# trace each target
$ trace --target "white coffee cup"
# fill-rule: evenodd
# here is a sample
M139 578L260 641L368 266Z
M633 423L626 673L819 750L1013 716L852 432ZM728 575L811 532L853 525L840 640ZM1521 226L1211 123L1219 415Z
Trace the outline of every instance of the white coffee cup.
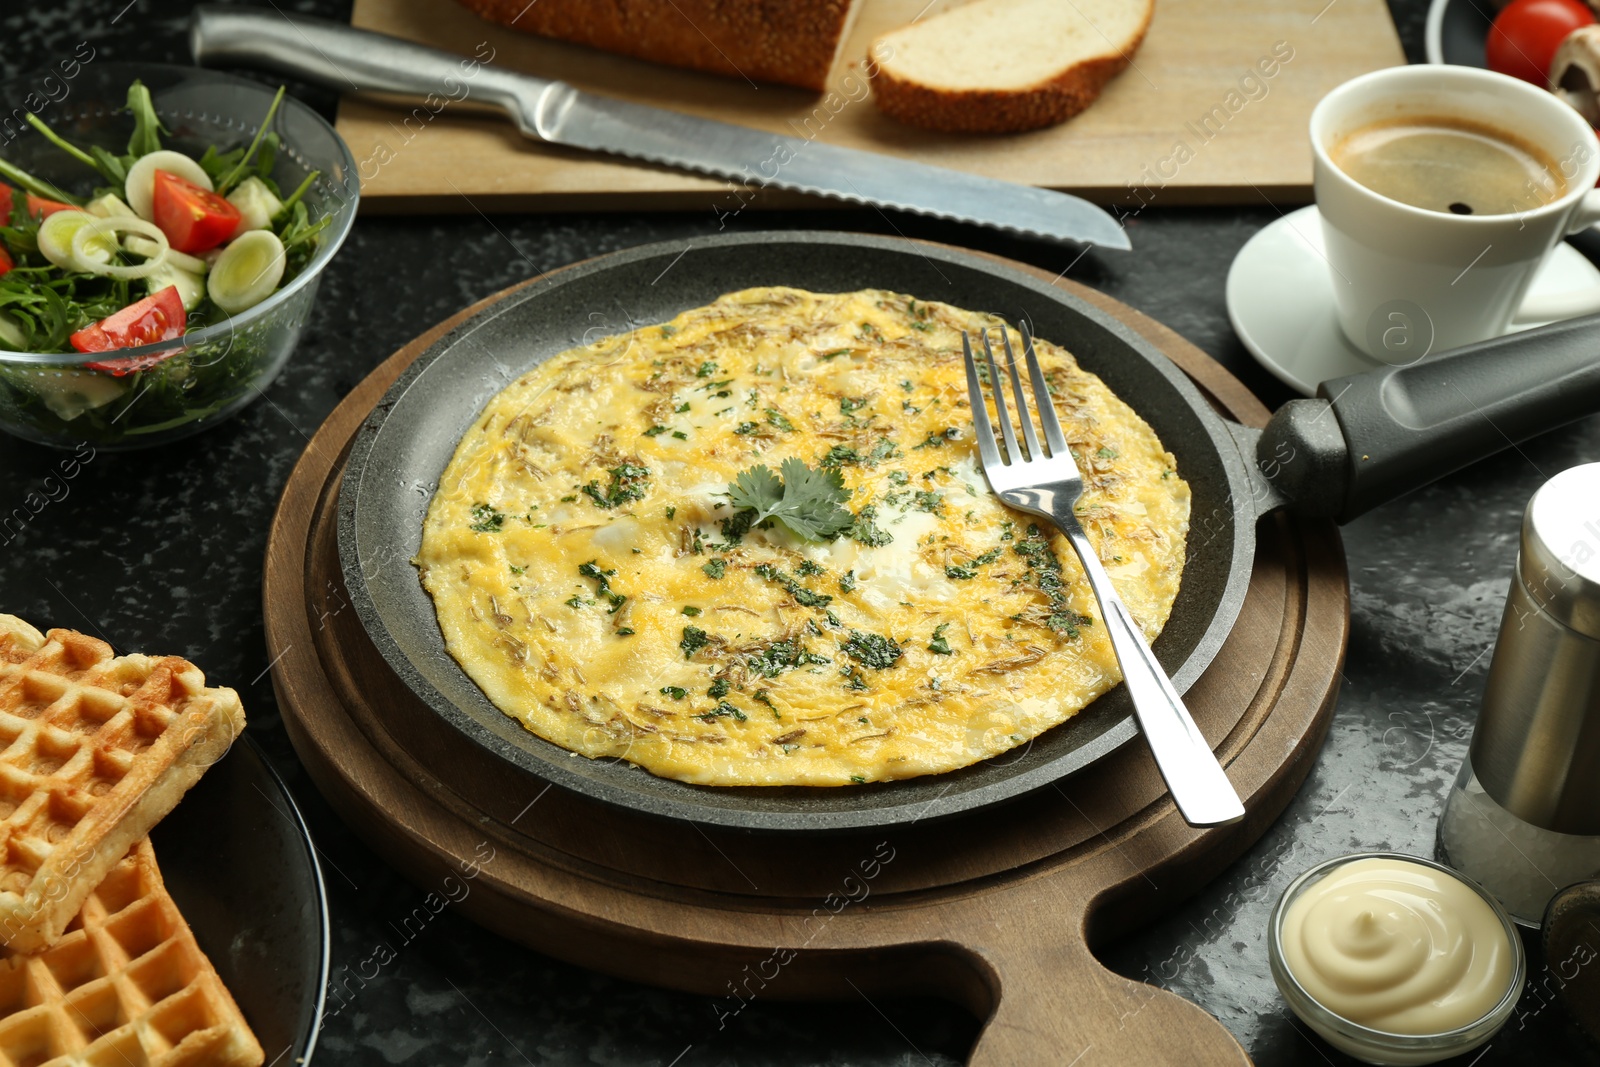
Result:
M1551 320L1600 311L1600 286L1534 305L1525 295L1541 263L1561 239L1600 220L1600 144L1588 122L1554 95L1517 79L1473 67L1421 65L1378 70L1340 85L1319 101L1310 118L1315 197L1321 218L1340 326L1353 345L1387 363L1409 363L1427 354L1502 335L1513 320ZM1527 209L1500 215L1458 215L1418 208L1381 195L1354 181L1333 162L1329 152L1352 132L1376 121L1449 116L1507 132L1539 149L1558 165L1567 186L1561 195L1530 185Z

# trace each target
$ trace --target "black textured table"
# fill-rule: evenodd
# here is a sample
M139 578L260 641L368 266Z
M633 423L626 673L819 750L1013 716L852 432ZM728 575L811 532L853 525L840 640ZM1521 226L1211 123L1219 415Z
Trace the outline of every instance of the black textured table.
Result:
M722 1028L713 1001L620 982L504 943L445 910L430 920L423 891L387 868L340 824L301 772L276 714L262 632L260 589L265 534L279 492L306 439L340 398L388 353L461 306L549 267L636 244L716 232L709 213L668 215L363 218L326 275L315 313L291 364L262 400L209 434L150 452L97 456L15 535L0 533L0 611L103 635L121 649L184 654L243 695L251 725L307 811L325 864L333 925L333 984L317 1062L332 1064L904 1065L961 1062L979 1022L938 1001L805 1005L756 1000ZM1470 736L1528 497L1548 475L1600 455L1600 419L1591 419L1496 457L1346 527L1355 616L1342 695L1326 747L1297 800L1251 852L1166 920L1103 950L1116 970L1175 990L1218 1015L1261 1064L1352 1062L1308 1035L1275 994L1263 937L1270 906L1289 879L1319 859L1376 847L1431 856L1437 812ZM1252 362L1227 324L1222 281L1238 247L1278 213L1266 203L1246 208L1148 210L1131 224L1134 254L1077 252L876 211L741 215L738 227L827 227L907 234L985 249L1062 271L1144 311L1193 340L1276 406L1289 395ZM101 59L185 61L186 4L159 0L64 0L0 6L0 76L52 63L87 39ZM1600 1064L1547 991L1530 989L1513 1020L1476 1062L1480 1064ZM0 515L13 513L56 467L58 454L4 437L0 442ZM1393 3L1410 58L1419 59L1423 3ZM278 2L281 8L345 19L349 7L337 0ZM294 85L291 92L332 114L329 94ZM1552 984L1536 954L1529 985Z

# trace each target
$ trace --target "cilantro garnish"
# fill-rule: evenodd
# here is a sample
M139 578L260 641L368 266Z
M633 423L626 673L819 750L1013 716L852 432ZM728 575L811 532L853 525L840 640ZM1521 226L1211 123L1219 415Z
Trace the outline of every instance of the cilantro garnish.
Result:
M691 625L685 625L682 631L682 639L679 644L685 655L685 659L690 659L702 648L709 643L710 638L706 631Z
M469 528L474 532L484 533L491 532L501 532L506 515L486 503L475 503L471 509L471 522Z
M893 541L892 535L876 525L877 510L874 504L863 507L848 533L851 538L870 547L880 547Z
M580 575L596 582L598 595L605 598L611 606L607 614L615 614L627 600L627 596L616 592L610 588L610 578L617 573L615 569L602 570L595 559L577 566Z
M863 666L873 669L882 670L893 666L903 654L899 644L891 638L875 633L852 630L850 636L841 646L843 651Z
M685 688L676 686L665 686L660 688L660 693L669 697L674 700L683 700L687 695L687 691Z
M1093 617L1074 612L1068 605L1067 591L1062 581L1060 564L1051 547L1048 537L1041 532L1037 524L1030 524L1027 529L1027 536L1015 545L1013 551L1026 561L1029 579L1049 601L1049 611L1044 621L1046 628L1073 640L1079 636L1079 627L1093 624Z
M831 602L832 596L825 594L819 594L801 585L779 568L771 564L763 563L754 568L755 573L765 579L781 586L802 606L811 607L825 607Z
M710 561L703 565L701 569L709 578L716 579L720 579L725 575L726 567L725 560L718 558Z
M957 427L948 427L944 431L936 433L930 433L922 443L913 446L913 451L931 447L943 447L947 441L959 439L962 431Z
M747 717L742 711L725 701L720 701L714 710L694 716L706 722L710 722L716 718L730 716L741 722L746 721Z
M928 651L941 655L953 655L953 651L950 647L944 635L950 624L944 623L937 626L927 647Z
M813 470L797 458L789 457L781 465L781 479L762 463L742 472L729 487L730 500L739 509L753 511L751 525L771 518L783 523L795 535L808 540L826 540L850 528L855 519L842 505L850 497L837 470Z
M829 658L807 650L798 638L774 641L757 653L748 657L746 663L749 669L765 678L776 678L783 670L814 665L825 665L832 662Z
M648 490L649 469L638 465L625 463L609 470L610 482L604 490L600 489L597 482L592 481L581 487L581 491L589 497L597 507L610 508L641 499Z

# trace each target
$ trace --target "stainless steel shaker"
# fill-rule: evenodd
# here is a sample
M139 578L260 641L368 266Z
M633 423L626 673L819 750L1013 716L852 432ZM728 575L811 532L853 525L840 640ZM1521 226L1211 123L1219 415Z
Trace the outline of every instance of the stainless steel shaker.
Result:
M1450 794L1439 827L1439 852L1448 862L1495 891L1518 922L1538 926L1550 897L1565 886L1600 874L1600 462L1561 471L1536 492L1525 512L1518 558L1469 755Z

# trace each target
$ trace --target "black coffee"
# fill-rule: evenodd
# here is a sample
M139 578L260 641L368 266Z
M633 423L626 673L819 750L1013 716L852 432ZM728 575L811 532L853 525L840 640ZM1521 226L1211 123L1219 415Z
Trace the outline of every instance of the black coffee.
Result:
M1329 154L1338 167L1360 184L1385 197L1426 210L1459 214L1498 215L1531 210L1562 196L1568 187L1555 163L1540 150L1513 135L1469 121L1450 118L1406 118L1375 123L1356 130L1334 145Z

